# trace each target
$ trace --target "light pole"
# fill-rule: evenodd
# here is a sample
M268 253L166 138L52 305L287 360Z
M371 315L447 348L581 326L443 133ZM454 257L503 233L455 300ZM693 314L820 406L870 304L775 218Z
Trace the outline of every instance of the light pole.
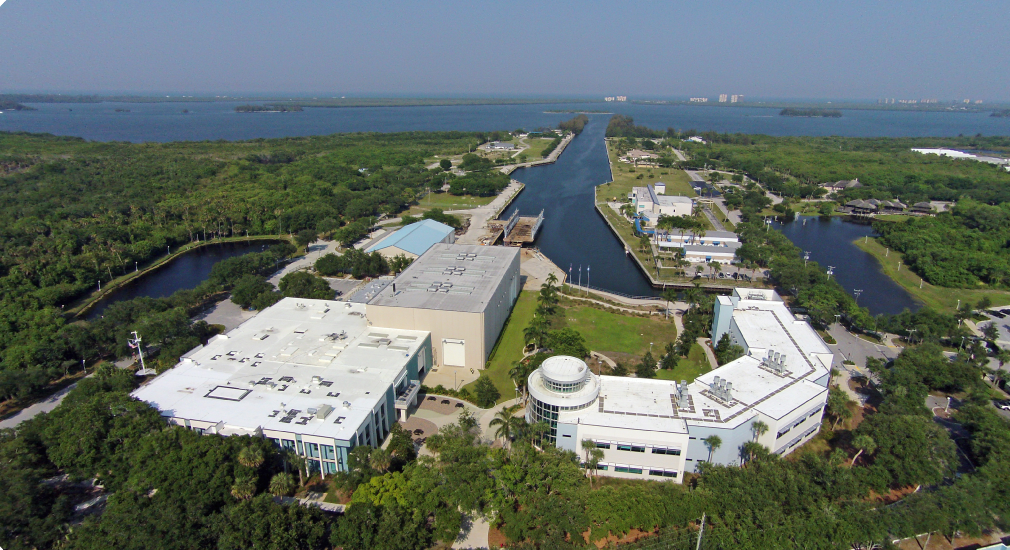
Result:
M829 281L831 277L834 273L834 266L828 266L827 275Z
M804 261L804 265L806 268L810 255L810 251L804 251L804 256L803 254Z
M135 272L139 271L138 263L139 262L135 261Z
M916 329L911 329L907 332L909 332L909 336L910 342L911 344L912 334L919 331Z
M858 299L861 294L864 291L861 289L854 289L853 293L854 293L855 300L858 307Z

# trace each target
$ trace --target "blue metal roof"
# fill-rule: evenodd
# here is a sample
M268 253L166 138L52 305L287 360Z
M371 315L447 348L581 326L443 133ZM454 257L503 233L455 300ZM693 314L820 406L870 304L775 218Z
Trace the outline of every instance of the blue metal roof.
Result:
M452 227L433 220L423 220L418 222L405 226L366 250L369 253L393 246L419 256L429 249L433 245L442 241L445 237L454 232Z

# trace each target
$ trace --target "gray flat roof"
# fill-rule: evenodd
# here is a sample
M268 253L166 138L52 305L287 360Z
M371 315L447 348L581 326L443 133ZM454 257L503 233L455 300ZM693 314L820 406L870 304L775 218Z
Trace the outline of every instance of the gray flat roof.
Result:
M259 428L348 441L384 398L386 390L406 374L406 364L424 343L430 333L422 331L368 327L364 304L295 298L285 298L226 334L214 337L207 344L188 353L179 364L133 392L134 396L158 408L163 416L214 423L223 422L226 427L253 431ZM327 411L317 415L308 410Z
M450 244L437 243L418 258L388 286L381 290L369 301L367 305L415 308L467 312L482 312L519 254L519 249L511 247Z

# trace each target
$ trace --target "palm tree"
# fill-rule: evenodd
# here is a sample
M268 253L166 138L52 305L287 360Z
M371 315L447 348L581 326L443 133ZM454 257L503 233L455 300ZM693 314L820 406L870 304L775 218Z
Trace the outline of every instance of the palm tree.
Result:
M707 437L702 439L702 440L708 448L709 452L708 462L712 463L713 456L715 451L721 447L722 441L720 437L716 435L712 435Z
M864 451L868 454L872 454L875 450L877 446L874 440L869 435L858 435L853 440L853 446L858 449L858 451L851 462L853 467L859 457Z
M299 476L299 486L305 486L305 468L307 467L306 460L292 449L289 449L283 452L283 459L286 472L289 465L297 469Z
M290 473L282 472L273 476L269 485L269 492L275 496L288 496L295 488L295 481L293 477Z
M504 408L496 413L494 418L489 422L489 427L497 428L494 433L496 439L501 438L505 447L508 448L509 443L515 435L517 430L517 426L515 414L522 405L516 404Z
M528 325L524 330L524 336L527 342L533 344L535 348L540 348L543 340L549 327L547 320L544 316L535 315Z
M603 451L597 447L595 442L590 439L585 439L581 441L581 447L585 455L585 459L586 473L590 480L590 488L592 488L592 479L598 467L600 461L604 455Z
M666 318L669 319L670 303L677 300L677 291L674 289L670 288L663 291L663 297L667 303L666 314Z
M256 490L256 485L255 478L251 476L247 477L237 478L231 489L231 495L240 500L248 500L255 496Z
M755 455L764 447L755 441L746 441L741 447L741 454L746 458L746 462L748 463L754 460Z
M527 431L531 438L531 443L542 440L544 435L550 432L550 426L545 420L540 420L528 426Z
M391 462L391 455L386 449L376 448L369 453L369 466L374 470L378 472L384 472L389 469Z
M251 445L242 449L237 456L237 461L242 465L253 469L257 469L264 463L264 457L262 449L256 446Z
M769 430L768 425L762 421L756 419L751 425L751 429L754 436L753 441L757 442L756 441Z

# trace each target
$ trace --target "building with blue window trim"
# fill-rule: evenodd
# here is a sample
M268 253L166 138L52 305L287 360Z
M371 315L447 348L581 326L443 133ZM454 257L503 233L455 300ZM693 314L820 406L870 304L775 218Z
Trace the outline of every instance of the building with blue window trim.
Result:
M159 409L169 422L207 434L256 436L270 439L281 448L293 450L307 459L309 470L330 474L346 469L347 454L358 445L379 446L397 420L416 402L422 376L432 365L431 337L427 331L369 327L364 304L293 298L285 298L226 334L215 336L209 343L190 352L176 366L135 391L133 395Z

